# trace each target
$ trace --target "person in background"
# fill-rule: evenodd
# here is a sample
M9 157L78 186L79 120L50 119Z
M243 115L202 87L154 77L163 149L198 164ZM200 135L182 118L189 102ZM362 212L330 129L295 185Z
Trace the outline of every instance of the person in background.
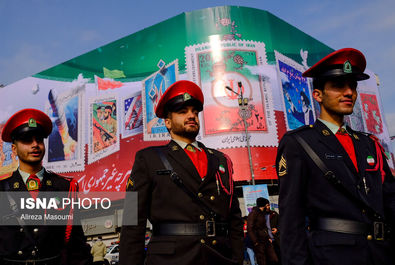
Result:
M278 264L279 260L274 248L273 244L274 240L274 235L278 233L277 227L273 227L273 232L270 224L270 205L269 201L265 198L259 197L256 201L256 206L252 210L248 216L247 225L247 230L253 244L256 260L259 265L274 264Z
M244 228L243 226L244 232L244 238L245 256L245 260L249 260L249 261L251 265L255 265L255 257L253 249L253 244L250 237L248 233L247 226L247 222L248 218L249 217L245 216L243 218L244 224Z
M102 240L102 236L98 236L98 238L94 244L91 249L91 253L93 256L93 264L96 265L104 265L104 257L106 254L107 250L106 246Z

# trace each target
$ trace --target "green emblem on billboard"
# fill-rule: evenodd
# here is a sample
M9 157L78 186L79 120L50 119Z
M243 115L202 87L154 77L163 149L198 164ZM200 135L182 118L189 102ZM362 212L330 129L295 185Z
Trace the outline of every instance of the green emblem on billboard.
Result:
M34 118L30 118L28 122L28 126L31 128L33 128L37 127L37 124L35 119Z
M352 73L352 66L351 64L348 60L344 62L343 68L343 72L346 73Z

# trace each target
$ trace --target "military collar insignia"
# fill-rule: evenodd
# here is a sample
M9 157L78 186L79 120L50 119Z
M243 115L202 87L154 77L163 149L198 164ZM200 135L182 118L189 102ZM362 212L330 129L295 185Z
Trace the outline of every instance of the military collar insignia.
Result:
M325 136L329 136L330 134L330 132L328 130L324 129L323 131L322 129L322 134Z
M343 72L346 73L352 73L352 66L351 64L348 60L344 62L343 67Z
M15 182L13 185L14 190L15 189L19 189L19 182Z
M172 151L177 151L179 149L177 145L173 145L172 147Z
M360 140L359 139L358 135L354 133L353 136L356 140Z
M191 144L188 144L185 149L191 152L196 152L195 146L194 148Z
M37 180L35 179L30 179L29 181L28 179L27 185L27 189L30 191L38 190L39 188L39 184Z
M191 95L189 93L185 93L184 92L183 97L184 102L190 100L191 99Z
M46 183L47 186L52 186L52 181L51 180L47 180Z
M211 154L213 154L213 151L210 149L208 149L208 152Z
M36 128L37 127L37 123L35 119L34 118L30 118L28 122L28 127L32 128Z
M278 173L279 177L283 176L287 174L287 163L285 158L284 155L281 155L281 160L280 158L278 169Z

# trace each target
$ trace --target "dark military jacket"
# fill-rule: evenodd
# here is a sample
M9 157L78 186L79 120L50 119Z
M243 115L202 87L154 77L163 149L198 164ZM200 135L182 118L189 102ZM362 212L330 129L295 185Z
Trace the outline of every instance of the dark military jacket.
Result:
M380 215L385 217L385 222L393 225L395 218L395 181L383 154L383 174L377 165L381 151L377 152L375 143L368 135L348 129L355 149L358 171L334 134L321 121L316 121L313 126L305 126L285 134L280 143L276 161L277 172L279 176L280 190L279 199L282 260L283 264L394 264L394 260L390 255L389 244L388 240L382 241L368 240L367 235L342 233L318 230L313 229L307 230L309 224L318 218L337 218L361 222L373 228L373 221L365 209L360 207L325 178L320 170L295 139L295 135L301 136L339 180L350 192L355 197L366 204Z
M157 149L159 148L166 157L176 173L180 176L185 186L202 202L218 214L216 222L228 223L229 235L212 237L200 236L157 236L153 234L149 243L147 251L146 264L175 265L180 264L184 265L207 264L242 264L243 255L243 225L237 196L228 194L224 189L228 191L232 189L232 182L229 178L231 167L230 163L222 153L199 144L204 150L207 156L208 164L207 174L203 181L185 151L176 142L172 141L168 145L157 147L151 147L137 152L134 164L127 189L138 192L138 226L123 226L121 231L120 254L120 264L125 265L131 264L142 265L144 261L144 239L147 218L153 225L155 232L155 225L165 223L200 223L204 225L210 217L200 204L195 201L173 182L168 174L158 174L166 169L158 155ZM124 212L128 211L128 205L124 205ZM221 178L216 182L216 174Z
M58 257L58 264L67 265L76 264L80 265L84 264L88 264L89 256L89 250L86 251L86 239L80 226L74 218L74 225L66 232L66 221L61 225L51 226L42 224L38 225L29 224L29 220L23 219L23 223L17 222L15 219L12 226L7 225L11 218L16 218L12 216L13 210L10 209L9 201L6 197L6 192L10 192L13 198L17 198L19 193L16 192L28 192L25 184L17 169L10 177L0 181L0 191L1 201L6 204L1 206L2 217L0 221L0 260L37 260ZM70 191L70 185L78 185L67 178L45 170L41 186L39 191L66 191ZM74 190L76 192L79 188L76 186ZM29 213L42 213L38 211L34 212Z

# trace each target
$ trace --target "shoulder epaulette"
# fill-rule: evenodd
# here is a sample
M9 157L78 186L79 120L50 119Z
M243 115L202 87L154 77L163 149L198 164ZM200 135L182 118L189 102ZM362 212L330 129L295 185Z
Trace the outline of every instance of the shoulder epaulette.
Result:
M7 174L0 176L0 181L10 178L12 175L13 174Z
M303 126L302 126L293 130L287 132L287 134L291 134L305 130L310 129L314 128L313 127L313 125L305 125Z

